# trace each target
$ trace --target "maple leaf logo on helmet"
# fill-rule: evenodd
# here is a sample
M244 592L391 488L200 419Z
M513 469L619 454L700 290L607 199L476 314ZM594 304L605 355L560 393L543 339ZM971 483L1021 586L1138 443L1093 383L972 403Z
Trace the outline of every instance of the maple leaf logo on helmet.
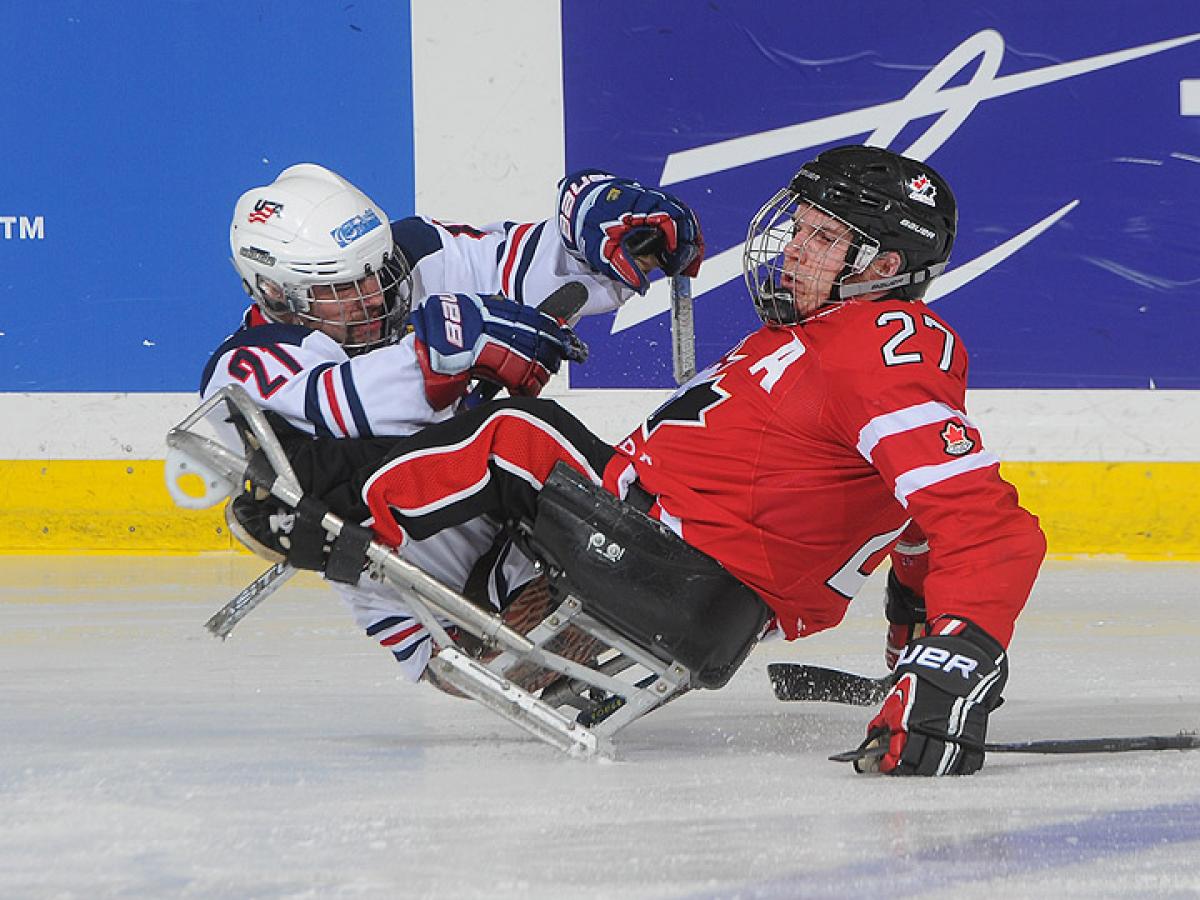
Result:
M907 182L908 194L909 198L932 207L936 205L936 188L927 175L922 172Z
M975 448L975 441L968 437L965 427L950 419L945 425L940 434L945 444L945 453L954 456L963 456Z

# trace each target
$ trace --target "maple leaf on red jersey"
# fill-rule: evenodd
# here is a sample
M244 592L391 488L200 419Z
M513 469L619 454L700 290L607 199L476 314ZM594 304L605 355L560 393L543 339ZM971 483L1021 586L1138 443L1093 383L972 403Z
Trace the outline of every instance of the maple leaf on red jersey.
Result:
M966 427L952 420L946 423L940 434L945 444L946 453L953 456L962 456L972 451L976 446L976 442L968 436Z

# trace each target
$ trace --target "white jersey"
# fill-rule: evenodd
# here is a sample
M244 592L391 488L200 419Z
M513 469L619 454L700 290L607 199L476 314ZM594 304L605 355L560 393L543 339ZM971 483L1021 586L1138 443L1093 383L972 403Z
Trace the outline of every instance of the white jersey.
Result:
M538 306L549 294L569 281L577 281L587 289L588 299L579 316L612 312L634 294L627 286L595 272L586 264L567 252L553 221L526 223L502 222L476 228L468 225L445 223L420 217L412 217L392 223L393 238L412 266L414 299L441 292L466 292L503 295L525 305Z
M351 357L331 337L303 326L265 322L255 307L248 315L246 326L231 336L216 350L204 374L200 393L206 398L228 384L240 384L260 408L273 412L308 434L327 437L403 436L452 415L452 409L434 411L425 398L423 379L411 334L396 344Z
M263 409L277 413L307 433L335 437L403 436L451 415L452 410L436 411L426 402L423 377L417 361L411 334L395 345L351 357L332 338L303 326L270 323L253 306L243 319L243 327L217 348L202 377L201 394L206 398L225 385L239 382ZM463 225L444 225L417 216L392 223L393 238L413 268L413 296L418 302L431 294L446 292L502 294L517 302L537 305L560 286L574 280L586 288L589 296L580 316L611 312L633 294L628 287L595 273L566 251L552 223L502 223L479 229Z
M271 323L253 306L245 315L242 327L217 348L203 374L200 392L205 399L227 384L239 383L262 409L276 413L307 434L342 438L404 436L453 415L454 409L434 410L427 401L411 333L396 344L351 357L334 339L303 326ZM502 294L517 302L536 306L561 285L576 280L589 291L581 316L616 310L633 292L628 287L596 273L566 251L553 223L498 223L481 228L441 223L418 216L392 222L393 239L412 267L414 300L442 292ZM395 592L363 578L357 586L334 585L365 632L394 654L409 679L419 679L431 652L429 636ZM406 558L460 591L477 559L492 545L500 528L480 522L463 530L451 530L403 548ZM517 585L532 576L532 566L519 555L510 555L503 571L494 573L488 589L494 603L504 598L504 584ZM221 440L235 447L240 443L232 424L213 422Z

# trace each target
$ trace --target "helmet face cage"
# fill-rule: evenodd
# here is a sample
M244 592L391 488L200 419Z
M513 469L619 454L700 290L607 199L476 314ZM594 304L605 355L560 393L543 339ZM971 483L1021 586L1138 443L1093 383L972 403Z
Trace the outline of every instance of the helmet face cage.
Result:
M282 282L260 273L256 274L252 293L264 315L277 322L288 315L298 323L322 332L335 340L351 355L395 343L399 337L411 305L411 284L409 268L401 255L394 252L383 256L382 264L376 269L364 264L362 276L348 281L343 274L336 277L321 277L319 271Z
M325 333L352 355L397 341L409 310L412 291L409 265L394 243L387 214L352 184L332 171L316 164L302 163L286 168L272 184L248 190L238 199L230 229L232 260L247 292L267 319L286 324L301 324Z
M820 306L839 299L839 288L850 278L862 273L879 253L879 242L829 210L807 200L790 187L780 191L762 207L751 222L743 253L743 271L746 284L760 319L767 325L792 325L804 319ZM806 259L803 269L787 265L785 252L790 245L794 251L803 250Z

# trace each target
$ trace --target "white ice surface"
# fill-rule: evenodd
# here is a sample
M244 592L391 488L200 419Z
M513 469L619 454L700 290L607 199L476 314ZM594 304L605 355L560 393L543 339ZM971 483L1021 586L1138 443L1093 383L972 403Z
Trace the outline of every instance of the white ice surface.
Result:
M618 734L619 762L568 760L471 703L398 681L390 656L357 631L337 600L315 580L297 579L244 621L224 645L208 636L201 624L260 569L244 556L194 558L0 558L0 898L187 898L580 897L655 898L1200 896L1200 751L1063 757L994 755L976 777L933 781L858 776L824 756L858 744L869 709L774 701L764 671L771 660L805 661L881 675L880 581L873 577L841 628L802 642L760 646L725 690L691 694ZM1200 727L1200 565L1088 562L1048 564L1018 629L1006 705L994 716L990 740L1175 733Z

